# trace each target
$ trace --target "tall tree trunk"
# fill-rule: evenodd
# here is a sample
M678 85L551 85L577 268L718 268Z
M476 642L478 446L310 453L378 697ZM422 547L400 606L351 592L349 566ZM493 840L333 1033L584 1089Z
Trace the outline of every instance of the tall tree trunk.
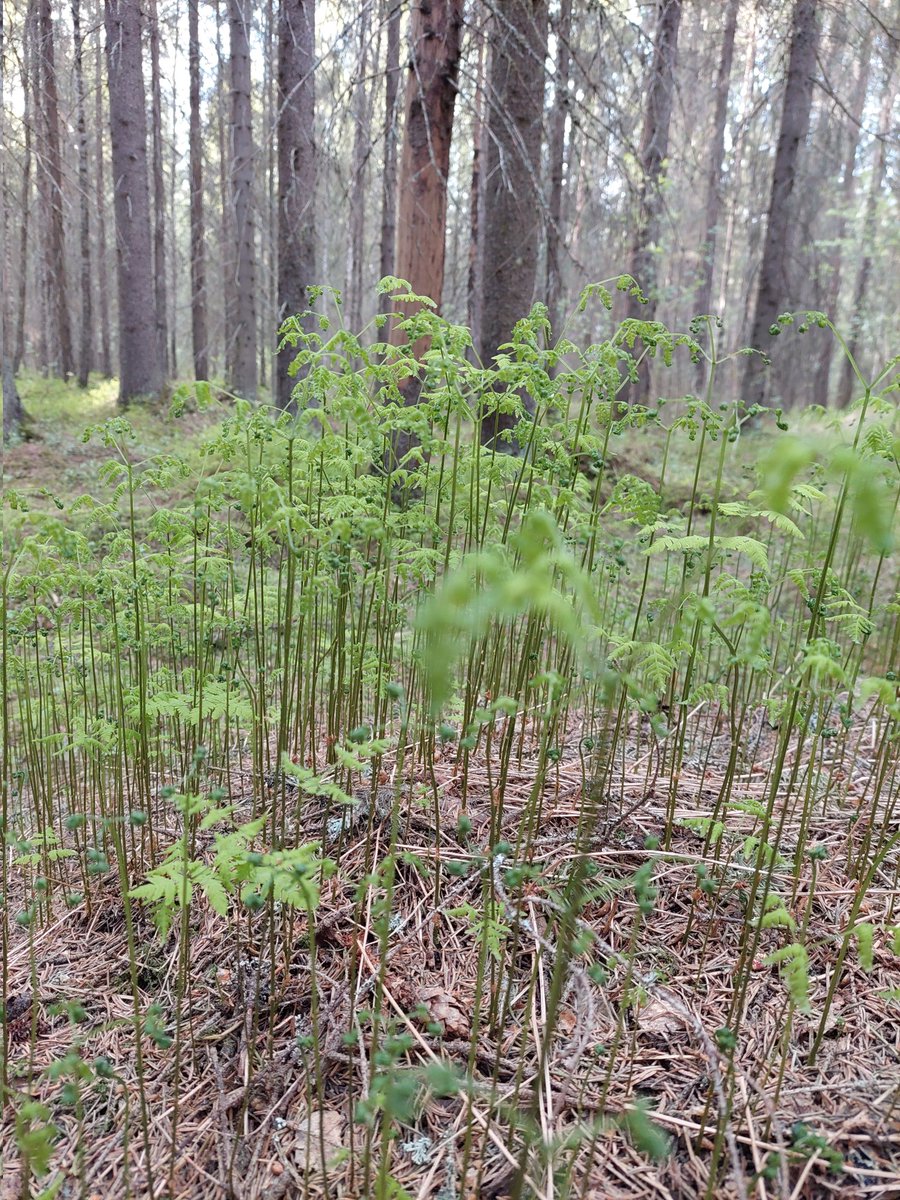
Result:
M163 144L158 12L156 0L148 0L147 12L151 74L151 120L153 199L153 243L154 279L157 325L161 360L167 373L171 367L168 358L166 262L166 222L165 217L166 201L163 168Z
M795 0L793 11L793 27L778 142L776 152L751 342L752 348L763 352L771 343L770 331L780 313L793 299L787 272L787 254L792 214L791 196L796 178L799 153L809 131L812 95L818 40L817 17L818 0ZM761 404L767 397L768 378L762 353L748 357L743 384L743 399L747 405Z
M363 260L364 255L367 165L371 143L370 103L366 77L369 51L369 30L368 7L363 7L359 16L357 76L353 91L352 111L354 128L349 190L350 208L348 227L346 276L344 306L347 327L354 333L359 333L362 322Z
M83 36L81 28L80 0L72 0L71 7L73 26L78 148L80 272L81 308L81 326L78 362L78 385L84 389L87 385L92 362L93 329L91 253L90 248L90 221L88 201L88 146L85 113L85 90L83 64Z
M102 52L98 30L95 63L95 89L96 187L95 195L98 245L96 277L99 300L101 370L105 378L113 376L109 303L109 281L106 224L107 205L105 149L103 132L105 125L103 106L102 67L101 62Z
M204 236L203 173L203 146L200 103L199 0L189 0L188 6L189 48L189 166L190 188L190 271L193 363L195 380L209 379L209 366L206 300L206 264Z
M230 36L230 68L232 93L230 170L233 217L237 252L229 282L233 295L233 326L227 330L230 358L228 374L230 389L248 399L255 399L257 390L255 235L253 209L254 152L252 131L251 72L248 32L249 0L228 0Z
M654 46L646 88L646 98L638 156L641 172L638 210L631 247L629 271L644 293L647 302L643 304L634 296L628 295L626 311L628 317L645 321L654 321L657 304L657 267L655 249L660 236L660 224L664 205L662 182L668 154L670 128L674 99L678 36L682 13L682 0L658 0ZM650 363L645 355L640 368L636 399L646 399L650 388Z
M880 109L878 131L863 220L863 238L862 255L854 287L849 336L847 340L849 352L858 364L861 350L867 294L874 261L878 203L886 174L888 140L890 136L898 81L896 69L898 53L898 39L890 39L885 82ZM857 381L849 360L844 359L836 402L842 408L850 404Z
M483 152L485 123L485 61L487 50L484 26L478 31L478 45L472 139L472 155L469 200L469 242L467 284L467 318L474 346L479 345L482 290L481 265L481 241L480 232L484 206Z
M409 282L414 292L431 297L440 307L444 280L447 203L447 181L460 55L463 0L422 0L412 11L410 26L410 53L405 100L405 120L398 189L398 212L395 274Z
M23 123L23 167L21 201L21 223L19 233L18 274L18 302L13 353L13 376L17 373L24 359L25 349L25 330L28 290L28 249L31 212L32 134L33 115L31 78L34 35L32 11L30 5L25 14L23 42L21 54L21 89L24 100Z
M316 283L316 227L315 64L315 0L279 0L278 51L278 290L279 322L303 312L307 306L306 288ZM277 357L275 395L278 408L286 409L292 404L293 379L287 372L297 352L287 345Z
M62 168L60 141L59 106L55 58L53 24L50 0L38 0L38 60L41 81L42 131L45 143L41 166L46 174L45 185L48 224L45 246L45 262L59 353L58 372L64 379L74 374L75 367L67 289Z
M729 0L716 79L712 138L709 149L703 237L695 300L696 312L702 316L710 313L718 236L722 205L722 181L729 96L740 0ZM697 365L697 384L699 389L706 377L707 363L701 358Z
M0 153L0 376L0 403L3 409L2 440L6 442L21 429L23 414L21 402L16 385L13 361L10 274L9 270L11 251L8 235L8 216L11 208L6 171L6 157ZM5 12L0 4L0 145L5 141L6 39ZM2 449L0 449L0 482L2 482Z
M856 167L861 133L860 124L862 119L869 82L871 42L867 36L860 55L857 79L848 107L845 134L845 149L838 214L826 263L828 301L823 305L835 315L840 296L843 271L844 244L847 237L849 215L855 204L856 182ZM831 371L836 341L830 333L824 337L815 376L813 398L815 403L825 407L829 403Z
M165 374L160 352L153 277L153 253L151 235L147 151L146 111L141 49L141 13L139 0L105 0L111 141L116 226L119 315L119 402L123 406L136 399L157 397L162 391Z
M561 269L560 256L566 123L569 109L569 72L570 58L569 43L571 24L572 0L561 0L556 33L557 47L553 114L549 141L550 184L546 246L546 300L552 331L558 336L562 321L560 308L561 288Z
M229 184L230 175L228 141L226 134L225 100L227 88L227 75L222 44L222 18L220 0L215 0L215 61L217 65L216 100L216 136L218 156L218 197L221 287L218 294L222 297L222 343L224 372L227 376L230 359L229 331L238 323L235 311L236 297L230 281L235 269L235 240L233 234L233 216Z
M485 160L484 219L482 225L482 275L483 291L479 354L486 363L510 337L517 321L528 314L533 298L542 220L540 169L548 15L546 0L497 0L492 13ZM514 426L514 416L496 411L481 421L482 440L489 441Z
M392 274L394 269L396 237L397 173L397 128L399 84L400 27L402 0L384 0L387 17L387 36L384 105L384 159L382 173L382 197L379 270L381 279ZM390 296L384 295L379 297L379 313L390 311Z

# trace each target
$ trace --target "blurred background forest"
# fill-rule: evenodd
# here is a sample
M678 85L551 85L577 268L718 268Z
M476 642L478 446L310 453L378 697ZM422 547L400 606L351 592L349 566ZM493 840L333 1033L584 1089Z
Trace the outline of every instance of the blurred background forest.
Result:
M376 281L393 273L439 301L445 317L472 327L475 349L486 362L535 300L546 303L556 335L589 282L630 271L650 298L630 314L685 330L698 312L725 319L724 345L773 349L768 329L781 310L822 309L873 364L889 355L898 304L897 7L893 0L668 0L639 4L618 0L376 0L336 3L331 0L4 0L2 49L3 353L6 433L20 417L13 377L24 370L86 382L90 371L120 378L120 400L162 392L167 381L195 376L223 381L236 393L288 402L291 384L276 354L279 321L305 307L310 284L339 289L346 326L361 330L377 312ZM848 404L853 380L825 331L800 341L791 333L779 345L778 400ZM718 385L760 400L769 384L740 362ZM672 395L703 386L686 363L677 375L653 381ZM602 313L571 318L572 337L603 338Z

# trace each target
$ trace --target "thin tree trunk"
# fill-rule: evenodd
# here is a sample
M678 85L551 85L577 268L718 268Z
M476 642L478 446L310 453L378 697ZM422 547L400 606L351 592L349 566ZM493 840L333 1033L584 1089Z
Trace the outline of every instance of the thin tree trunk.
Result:
M169 144L171 148L169 170L168 218L170 232L168 237L169 281L168 289L169 305L166 320L169 340L168 359L171 378L177 378L179 373L178 356L178 332L179 322L177 317L179 270L178 208L176 203L177 187L177 166L181 156L178 145L181 106L178 86L174 78L171 85L170 124ZM180 55L180 40L182 28L178 0L175 0L173 16L174 31L172 45L173 62L179 63Z
M109 280L106 223L107 202L105 152L103 131L105 126L103 107L103 96L100 34L98 30L95 63L95 75L96 197L98 250L96 271L99 300L101 357L100 369L106 379L112 376L112 361L109 301Z
M729 0L716 80L712 139L709 150L703 240L701 246L701 256L695 301L697 314L709 315L712 299L712 290L716 259L716 252L722 206L722 181L729 96L740 0ZM698 365L698 384L702 383L706 373L706 363L701 359Z
M364 7L359 16L358 57L358 70L354 88L352 107L354 130L349 189L350 209L348 227L347 260L344 306L347 327L354 333L359 333L362 322L363 257L364 253L366 200L366 170L371 143L370 104L366 80L369 48L369 31L368 8Z
M6 177L6 157L0 154L0 255L0 376L0 394L3 412L2 437L3 443L20 432L24 415L16 384L13 362L11 305L11 290L9 276L11 250L8 223L10 200L8 181ZM0 4L0 145L4 142L5 133L6 37L5 12ZM0 482L2 482L2 451L0 451Z
M307 288L316 283L316 164L315 127L315 0L280 0L278 36L278 285L279 323L307 309ZM296 354L294 347L286 346L277 357L275 394L278 407L284 409L291 407L294 382L288 370Z
M485 122L485 61L487 50L484 27L479 31L472 141L472 157L469 205L469 243L467 285L467 318L474 346L479 346L482 290L481 267L481 241L480 232L484 206L484 182L482 166Z
M560 257L566 124L569 108L569 75L570 59L569 44L572 8L571 0L561 0L557 31L557 52L553 114L549 142L550 183L546 253L546 300L552 332L558 336L562 323L560 307L561 289L561 268Z
M786 267L792 215L791 197L795 183L800 149L808 136L818 40L817 19L818 0L795 0L791 43L780 128L774 166L765 238L750 346L761 352L771 345L770 331L781 311L792 302L792 294ZM747 405L761 404L766 398L769 383L763 356L759 353L748 357L743 384L743 398Z
M397 126L399 87L400 22L403 0L385 0L387 19L387 44L386 51L384 113L384 160L382 174L382 197L379 274L381 278L391 275L394 270L396 235L397 177ZM391 308L390 296L382 295L379 299L379 312L383 314Z
M38 0L39 47L38 60L40 71L44 140L43 169L46 173L45 188L48 224L45 247L46 269L59 352L58 372L62 378L69 378L75 370L66 273L62 164L60 142L59 107L55 57L53 24L50 0Z
M26 9L22 50L21 88L24 99L23 126L23 170L21 200L21 224L19 234L18 275L18 301L13 358L13 375L18 372L24 359L25 349L25 328L27 307L28 249L31 208L32 138L32 123L33 119L31 77L33 46L33 18L31 8Z
M161 359L167 372L169 368L168 357L166 263L165 211L166 203L163 169L162 134L162 108L159 51L159 34L157 0L148 0L147 12L150 54L153 203L153 239L154 279L157 325Z
M229 159L227 141L225 112L226 72L221 33L222 21L220 0L215 0L216 55L215 60L218 65L216 92L216 134L218 154L219 174L220 258L222 310L222 341L224 373L228 374L228 365L231 361L230 332L238 323L234 309L236 298L230 280L235 269L234 237L232 232L233 216L229 190Z
M414 292L431 297L439 307L441 303L444 277L447 204L447 182L461 43L463 0L433 0L418 5L412 12L410 30L410 56L406 87L404 137L401 156L398 192L398 220L395 274L409 282Z
M547 0L497 0L492 13L485 162L484 220L482 224L482 271L483 293L479 350L482 361L488 364L502 344L508 341L517 321L528 314L533 300L542 218L540 171L548 19ZM515 416L497 411L481 420L481 437L489 442L515 425Z
M189 166L190 188L190 267L193 364L195 380L209 379L209 363L206 303L206 257L204 237L203 172L203 148L200 103L199 0L188 0L189 50Z
M849 105L845 131L846 145L840 192L839 210L833 236L830 240L832 248L826 262L827 285L830 301L823 305L835 315L842 285L844 246L847 236L849 215L855 204L856 182L856 166L860 140L860 127L869 83L871 40L866 38L861 54L856 84ZM830 395L829 389L835 345L835 338L830 333L823 338L814 384L813 400L817 405L827 406Z
M88 151L85 112L85 91L83 65L83 36L81 28L80 0L72 0L71 7L73 27L77 117L80 239L81 328L78 363L78 385L83 388L87 387L92 361L93 323L92 300L92 282L90 240L90 221L88 201Z
M874 260L878 202L884 182L887 166L887 153L898 83L896 68L898 53L898 41L892 38L888 55L885 84L880 108L878 131L863 221L863 240L862 255L855 283L852 303L850 331L847 341L849 352L858 363L861 354L866 302ZM851 403L854 388L858 383L849 359L844 359L837 397L837 404L844 409Z
M655 319L658 295L657 263L655 251L660 235L660 226L664 204L662 182L668 154L671 119L674 102L678 34L682 15L682 0L659 0L653 52L646 88L646 100L638 155L641 171L639 205L631 247L629 271L644 293L646 304L629 294L626 305L627 317L650 322ZM646 399L650 389L650 363L646 355L641 362L636 399Z
M230 68L232 93L230 170L231 194L237 253L229 283L233 293L233 316L235 324L227 332L231 352L228 375L231 390L249 399L255 399L257 390L255 234L253 212L254 153L252 132L251 71L248 31L248 0L228 0L230 36Z
M165 375L159 344L154 287L146 135L146 110L141 51L141 13L138 0L105 0L111 141L116 224L119 325L120 404L124 406L135 399L157 397L162 391Z

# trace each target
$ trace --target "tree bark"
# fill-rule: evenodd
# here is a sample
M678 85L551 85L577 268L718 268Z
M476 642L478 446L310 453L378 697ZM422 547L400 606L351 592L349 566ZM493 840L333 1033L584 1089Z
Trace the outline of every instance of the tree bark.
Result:
M398 220L395 274L409 282L414 292L431 297L440 308L444 280L447 203L447 181L460 56L463 0L420 0L411 15L410 51L405 100L405 120L398 189Z
M106 224L107 203L105 149L103 132L105 125L103 107L102 69L101 64L102 51L98 32L95 63L96 181L95 193L98 247L96 277L99 298L101 371L106 379L112 376L112 359L109 302L109 283Z
M484 202L483 156L485 121L485 81L486 35L483 26L478 32L478 45L475 96L475 110L473 116L471 172L469 195L469 241L467 283L467 318L474 346L479 345L481 314L482 286L482 262L480 229L483 218Z
M550 183L546 248L546 300L552 332L558 336L562 323L562 314L560 309L561 287L560 247L562 238L562 211L566 124L569 107L569 79L570 59L569 42L571 26L571 0L561 0L559 17L556 30L557 48L553 114L549 142Z
M159 51L159 34L157 0L148 0L147 10L151 74L151 120L152 142L154 284L158 335L161 360L167 373L171 366L168 360L167 304L166 222L165 217L166 202L163 166L162 108Z
M119 403L124 406L136 399L159 397L164 385L164 369L160 353L153 275L153 257L150 221L145 93L141 57L141 13L138 0L105 0L111 141L116 226L119 315Z
M64 379L71 376L75 369L68 296L66 265L62 165L61 155L58 90L55 61L54 34L50 0L38 0L38 61L41 82L42 132L45 144L44 151L39 160L43 173L48 225L45 244L45 262L59 355L56 372Z
M230 68L232 93L230 174L234 232L237 251L229 281L233 296L232 312L234 324L226 331L230 351L228 377L231 390L249 399L255 399L257 390L255 236L253 206L254 153L252 132L251 71L248 31L248 0L228 0L230 36Z
M482 308L479 351L482 361L488 363L502 344L509 340L516 322L528 313L533 299L542 217L540 167L548 13L546 0L496 0L491 21L485 163L484 219L482 223ZM514 426L514 416L496 411L482 419L481 437L488 442Z
M316 283L316 226L315 63L315 0L280 0L278 34L279 50L278 73L278 291L279 323L307 309L307 288ZM294 347L287 346L279 352L276 364L276 403L281 410L291 406L294 381L287 371L296 355Z
M189 112L190 241L191 312L193 363L195 380L209 379L208 335L206 305L206 257L204 237L203 172L203 148L200 103L199 0L188 0Z
M87 134L85 111L85 92L83 62L83 36L81 26L80 0L72 0L71 7L73 27L78 147L79 215L81 318L78 363L78 385L83 388L87 387L92 361L93 328L91 255L90 244L90 220L88 202L88 186L89 182Z
M395 263L397 186L397 119L398 113L401 0L385 0L387 19L387 36L384 103L384 160L382 174L382 197L379 270L381 279L393 273ZM379 298L379 313L388 312L391 306L390 297L382 294Z
M357 77L354 84L352 108L354 130L350 177L350 210L348 226L347 255L344 307L347 327L355 334L359 333L362 322L363 260L364 255L367 165L371 144L370 104L366 79L369 53L369 31L368 8L364 7L359 16Z
M809 132L812 95L818 40L817 17L818 0L794 0L792 34L778 142L776 152L754 320L751 335L751 347L762 352L771 342L770 331L778 315L793 299L787 272L787 253L792 217L791 197L794 187L800 150ZM769 381L762 353L748 357L743 383L743 399L747 405L762 404L767 396Z
M716 79L712 138L709 150L703 238L695 304L697 313L704 316L710 313L718 236L722 205L722 181L729 96L740 0L729 0ZM698 381L702 382L707 366L702 360L698 366Z
M866 301L874 260L878 202L884 182L887 166L887 152L897 91L897 73L898 41L892 38L889 49L885 83L880 109L878 131L863 221L863 240L862 255L854 287L849 336L847 340L848 349L855 361L859 362L864 325ZM841 407L847 407L852 400L854 388L858 383L849 360L844 359L836 402Z
M21 224L19 234L18 275L18 302L13 357L13 376L17 373L24 359L25 349L25 330L27 299L29 229L31 214L32 130L33 119L32 100L33 92L31 87L33 46L33 15L30 5L25 15L21 65L21 88L24 99L23 126L23 170L21 200Z
M10 208L5 156L0 155L0 376L0 403L3 409L2 438L4 443L20 431L24 414L16 385L13 362L11 306L11 292L9 276L9 267L11 251L9 240L8 216ZM5 14L0 4L0 145L5 137L6 34ZM0 468L2 468L2 450L0 450Z

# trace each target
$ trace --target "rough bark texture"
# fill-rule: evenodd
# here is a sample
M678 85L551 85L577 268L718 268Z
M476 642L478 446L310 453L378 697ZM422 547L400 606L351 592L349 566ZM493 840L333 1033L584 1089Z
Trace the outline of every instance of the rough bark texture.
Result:
M126 405L132 400L159 396L163 388L164 372L158 340L154 286L148 179L146 109L141 54L141 14L138 0L105 0L111 141L116 232L119 311L119 404Z
M626 316L643 321L654 321L657 307L657 263L655 249L660 237L660 224L664 205L662 183L668 153L671 119L674 101L678 35L682 12L682 0L659 0L653 50L646 87L646 98L638 156L641 172L639 200L630 254L629 272L643 291L647 302L642 305L635 296L627 295ZM633 398L638 401L647 399L651 383L649 358L645 356L640 363L638 384Z
M42 113L42 132L44 143L39 160L44 185L47 225L45 233L45 268L59 357L55 366L62 379L74 374L75 365L68 298L64 227L63 186L57 77L56 72L53 25L50 0L38 0L38 65L40 73L40 97Z
M5 170L5 157L0 156L0 372L2 376L0 396L3 411L2 438L4 442L20 429L23 416L21 402L16 386L13 363L10 272L9 267L11 252L9 237L8 216L10 209L10 198ZM6 67L6 46L4 14L0 5L0 141L4 135ZM2 483L2 450L0 450L0 483Z
M856 82L847 108L844 147L844 157L838 215L825 265L827 293L820 306L834 316L841 289L843 273L843 249L848 230L848 219L856 200L856 169L861 130L860 126L868 89L871 55L871 43L867 37L862 49ZM822 338L822 347L814 383L814 402L823 406L829 404L831 371L835 348L835 339L830 333Z
M696 294L696 312L704 316L710 312L718 235L722 204L722 178L728 105L740 0L729 0L722 39L718 70L716 75L712 138L709 148L703 239ZM700 371L705 374L705 365L701 361Z
M29 230L31 211L32 129L33 122L31 77L33 46L33 17L30 8L25 16L23 44L21 51L21 88L24 99L23 128L23 173L21 197L21 223L19 232L18 277L18 302L13 351L13 374L18 371L23 361L25 349L25 326L27 299Z
M112 376L111 336L109 308L109 287L106 225L106 159L103 130L105 125L103 106L103 88L98 85L95 89L96 183L95 197L97 226L97 268L95 272L99 301L100 331L100 369L106 379ZM97 81L102 79L100 38L98 29L98 38L96 47L95 76Z
M855 283L851 312L851 321L848 349L858 364L861 353L866 301L873 264L873 251L877 222L877 207L887 168L887 154L898 84L897 72L898 42L895 38L891 43L881 104L874 160L872 165L863 223L863 251ZM845 408L851 401L858 383L849 360L844 360L836 402Z
M549 142L550 181L546 254L546 299L551 327L557 335L563 322L560 307L561 283L561 266L560 255L562 219L563 181L564 174L566 122L569 106L569 80L570 58L569 45L572 5L570 0L561 0L557 29L557 54L555 75L554 102ZM739 0L731 0L735 5Z
M279 322L303 312L308 306L306 288L316 284L316 173L314 69L315 57L315 0L281 0L279 7L278 38L278 290ZM294 381L287 371L297 351L288 345L279 353L276 365L276 401L280 408L290 407Z
M483 218L484 201L483 156L485 117L485 77L486 37L483 28L479 34L475 96L475 111L473 116L472 147L469 208L469 244L467 278L467 318L474 346L479 344L482 293L481 276L482 261L480 229Z
M78 361L78 385L86 388L92 363L93 330L91 252L90 242L88 146L85 111L85 94L83 64L83 37L81 23L80 0L72 0L71 9L73 26L78 148L80 272L81 310L81 322Z
M166 231L165 212L166 200L163 167L162 108L159 51L159 26L156 0L149 0L147 9L151 73L151 120L152 142L154 280L157 324L161 360L168 373L172 365L168 360L166 261Z
M498 0L492 13L486 142L484 155L485 197L482 231L482 279L483 293L479 350L482 361L489 362L501 344L509 340L515 323L527 314L532 304L542 222L540 168L548 10L546 0ZM482 420L482 438L489 441L515 423L510 415L496 412Z
M387 28L386 62L385 66L384 155L382 178L382 200L380 242L380 277L391 275L394 269L396 239L397 177L397 126L399 89L400 23L402 8L401 0L385 0ZM379 313L385 313L391 309L390 296L379 297Z
M233 322L226 332L229 346L228 375L231 390L247 399L255 399L257 390L257 357L255 238L253 203L254 154L252 133L251 70L248 34L249 0L228 0L230 39L230 67L232 98L230 135L231 143L230 166L231 197L236 253L228 281L233 295L231 310Z
M420 0L411 16L410 51L405 100L405 123L398 189L398 225L395 274L409 281L414 292L431 297L440 307L443 288L447 205L447 179L459 66L463 0Z
M763 351L771 346L772 338L769 332L777 317L793 300L787 272L787 252L792 216L791 198L796 178L800 149L808 135L818 39L817 16L818 0L794 0L792 34L778 142L776 152L751 341L753 348ZM763 357L757 353L748 358L743 384L743 399L749 405L761 403L767 398L768 378Z
M206 307L206 264L204 238L203 159L200 95L199 6L199 0L189 0L188 8L189 108L190 243L191 309L193 362L195 379L204 380L209 379L208 337Z
M371 143L371 108L367 78L369 51L369 8L364 8L360 15L358 25L358 67L353 93L352 112L354 129L350 181L351 192L348 228L346 274L344 305L347 327L356 334L361 329L365 222L367 186L367 166Z

